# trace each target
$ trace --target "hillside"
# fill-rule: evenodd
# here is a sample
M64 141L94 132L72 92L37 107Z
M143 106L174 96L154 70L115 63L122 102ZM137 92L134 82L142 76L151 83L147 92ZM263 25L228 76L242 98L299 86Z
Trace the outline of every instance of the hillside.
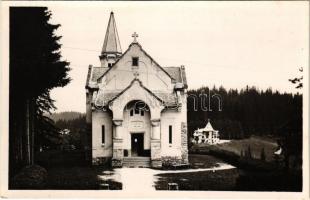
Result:
M51 115L46 115L49 117L54 121L57 122L57 121L62 119L63 120L70 120L75 119L81 116L85 115L85 113L76 112L72 111L67 111L69 112L52 113Z

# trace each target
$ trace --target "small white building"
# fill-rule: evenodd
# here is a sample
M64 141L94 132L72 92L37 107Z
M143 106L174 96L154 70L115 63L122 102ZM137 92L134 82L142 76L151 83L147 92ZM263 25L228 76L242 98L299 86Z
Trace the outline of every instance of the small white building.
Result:
M219 135L219 131L213 129L213 128L211 124L209 119L208 122L206 126L203 128L195 130L193 135L194 137L194 138L192 142L197 144L202 143L216 144L220 142Z

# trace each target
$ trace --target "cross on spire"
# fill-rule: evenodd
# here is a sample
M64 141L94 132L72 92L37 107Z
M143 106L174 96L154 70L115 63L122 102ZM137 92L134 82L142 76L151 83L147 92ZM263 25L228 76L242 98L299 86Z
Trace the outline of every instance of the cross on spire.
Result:
M137 39L138 35L135 31L132 35L132 36L134 39L133 43L137 43Z

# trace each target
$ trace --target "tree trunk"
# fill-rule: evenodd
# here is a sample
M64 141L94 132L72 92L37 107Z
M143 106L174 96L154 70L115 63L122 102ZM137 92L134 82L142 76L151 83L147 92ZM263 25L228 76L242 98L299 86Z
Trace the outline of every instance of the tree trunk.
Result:
M31 118L30 116L31 132L31 155L30 153L31 157L31 163L33 166L34 162L34 151L35 143L34 145L35 131L34 122L35 116L35 110L34 105L35 103L34 98L31 98L30 106L31 110L30 108L30 114Z
M28 98L26 101L26 120L25 118L26 124L26 131L25 129L26 136L25 141L26 139L26 150L25 155L26 153L25 158L26 164L29 165L31 164L31 151L30 136L31 132L30 123L30 102Z

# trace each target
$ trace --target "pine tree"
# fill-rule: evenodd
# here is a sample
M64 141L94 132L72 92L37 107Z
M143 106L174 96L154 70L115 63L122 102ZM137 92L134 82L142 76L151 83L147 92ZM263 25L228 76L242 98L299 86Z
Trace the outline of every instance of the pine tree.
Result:
M31 164L31 149L35 146L34 142L38 143L42 143L44 138L48 138L47 133L52 134L57 132L50 120L43 116L44 112L50 112L51 109L55 109L54 102L50 97L50 91L56 87L63 87L70 82L70 78L68 77L69 63L61 59L60 49L61 45L59 44L60 36L56 36L55 32L60 26L59 24L55 25L49 23L51 16L51 12L45 7L11 7L10 10L10 158L11 164L21 163L26 164Z

